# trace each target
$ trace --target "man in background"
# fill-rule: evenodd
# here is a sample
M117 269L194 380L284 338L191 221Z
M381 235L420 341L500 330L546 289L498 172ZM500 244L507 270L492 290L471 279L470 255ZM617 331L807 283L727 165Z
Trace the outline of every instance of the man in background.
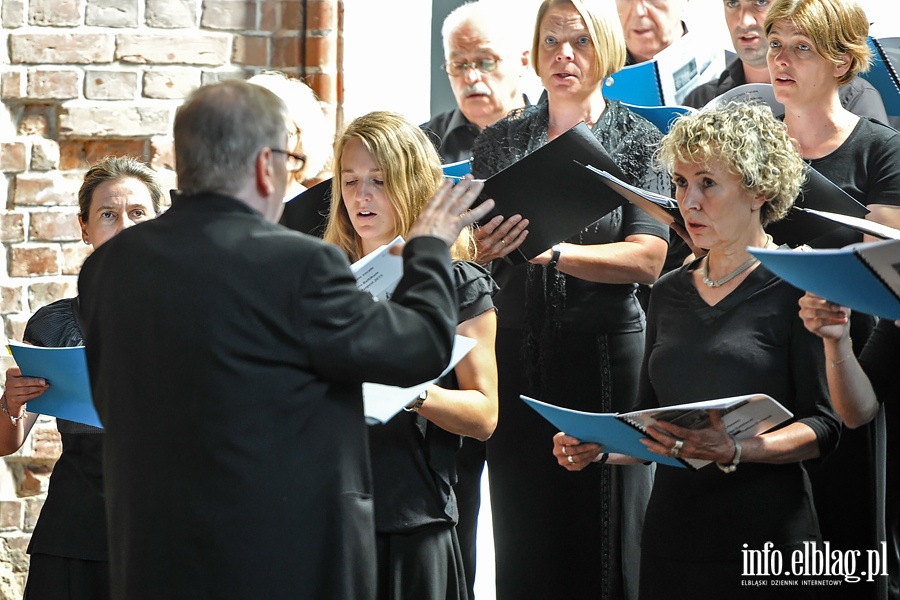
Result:
M445 53L444 66L457 104L456 108L437 115L422 126L432 137L444 163L451 163L470 159L473 142L483 129L505 117L512 110L528 104L522 90L522 78L527 69L530 44L530 28L511 19L511 8L494 0L479 0L456 8L446 18L441 29Z

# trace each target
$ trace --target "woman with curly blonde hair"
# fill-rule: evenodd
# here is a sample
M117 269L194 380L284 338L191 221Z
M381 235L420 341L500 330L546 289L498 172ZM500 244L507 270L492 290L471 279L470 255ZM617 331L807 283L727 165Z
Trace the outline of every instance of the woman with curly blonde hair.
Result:
M497 423L497 371L495 354L496 316L491 297L497 288L487 271L471 261L473 249L469 233L464 231L450 250L459 304L458 333L478 342L449 375L427 389L416 402L384 424L370 425L369 433L374 489L378 574L378 600L449 600L468 596L455 524L457 519L456 499L452 487L456 480L455 457L463 436L484 440L491 436ZM353 262L399 236L405 236L425 205L443 183L439 154L420 128L401 115L380 110L355 119L337 141L330 213L324 239L341 247Z
M761 550L770 542L786 557L809 542L821 541L803 461L819 459L836 446L841 426L830 404L825 382L821 343L805 329L795 309L802 293L767 270L747 250L772 244L763 225L784 216L803 182L804 165L784 127L764 105L735 104L678 119L661 142L660 161L672 173L679 208L695 246L709 249L708 254L660 278L652 291L637 407L643 409L757 393L769 394L791 411L795 417L778 429L739 441L729 436L715 411L707 428L691 430L665 422L647 432L646 446L658 454L716 462L697 471L658 464L645 519L641 548L640 599L759 597L759 590L740 585L748 575L743 550ZM562 432L554 437L554 453L561 466L576 471L596 460L620 465L637 463L633 457L604 453L601 444L583 444ZM791 597L801 597L812 588L791 587Z

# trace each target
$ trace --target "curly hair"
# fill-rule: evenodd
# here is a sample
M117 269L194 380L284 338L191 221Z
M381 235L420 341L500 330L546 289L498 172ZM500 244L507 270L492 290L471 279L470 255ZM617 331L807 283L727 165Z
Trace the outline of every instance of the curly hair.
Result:
M731 173L739 176L745 189L766 199L760 211L761 223L765 226L783 218L792 206L805 179L806 166L784 123L775 118L767 105L759 103L731 102L720 108L705 110L678 118L661 141L657 161L671 173L676 162L698 165L708 165L717 161Z
M386 195L394 209L396 218L394 235L406 235L426 204L437 192L444 180L439 156L434 146L423 131L401 114L387 111L375 111L355 119L338 139L334 157L334 177L332 181L332 200L324 240L339 246L353 262L363 257L361 239L354 229L342 198L341 185L342 159L345 146L350 139L359 139L382 171ZM471 259L474 245L470 233L465 230L450 251L454 258Z
M774 23L778 21L788 21L804 36L814 43L816 52L835 65L843 65L848 56L850 61L849 69L838 79L838 85L845 85L860 73L868 70L872 61L872 53L868 43L869 21L863 9L854 0L775 0L771 5L765 19L764 26L765 34L769 35Z

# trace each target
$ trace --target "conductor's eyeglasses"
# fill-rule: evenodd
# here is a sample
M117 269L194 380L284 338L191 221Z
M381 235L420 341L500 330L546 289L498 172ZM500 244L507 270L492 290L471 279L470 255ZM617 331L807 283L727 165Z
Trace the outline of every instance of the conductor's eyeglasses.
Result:
M272 152L286 155L286 167L287 171L292 172L301 170L304 166L307 159L305 156L281 149L271 148Z
M464 75L467 69L475 69L482 73L488 73L494 71L497 67L501 59L488 58L484 58L471 62L465 63L454 61L448 61L443 64L443 69L451 76L456 77Z

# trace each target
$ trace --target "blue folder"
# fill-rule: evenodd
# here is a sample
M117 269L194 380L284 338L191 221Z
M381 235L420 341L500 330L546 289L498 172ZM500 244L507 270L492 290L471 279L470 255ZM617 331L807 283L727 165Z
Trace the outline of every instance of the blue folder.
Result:
M39 397L29 402L29 409L35 413L48 415L97 427L103 427L92 401L87 369L84 347L62 347L52 348L28 345L10 341L8 347L23 375L44 378L49 384L48 389Z
M780 249L765 249L749 248L750 252L759 259L765 267L795 287L815 294L837 304L868 314L900 321L900 299L897 294L878 273L863 254L866 250L877 246L896 253L895 263L900 263L900 240L891 240L861 244L856 244L840 249L827 249L808 251L795 251Z
M873 54L873 62L868 72L859 75L864 78L876 88L880 94L888 116L900 116L900 76L898 76L896 60L900 60L900 38L885 38L877 39L870 36L868 42Z

